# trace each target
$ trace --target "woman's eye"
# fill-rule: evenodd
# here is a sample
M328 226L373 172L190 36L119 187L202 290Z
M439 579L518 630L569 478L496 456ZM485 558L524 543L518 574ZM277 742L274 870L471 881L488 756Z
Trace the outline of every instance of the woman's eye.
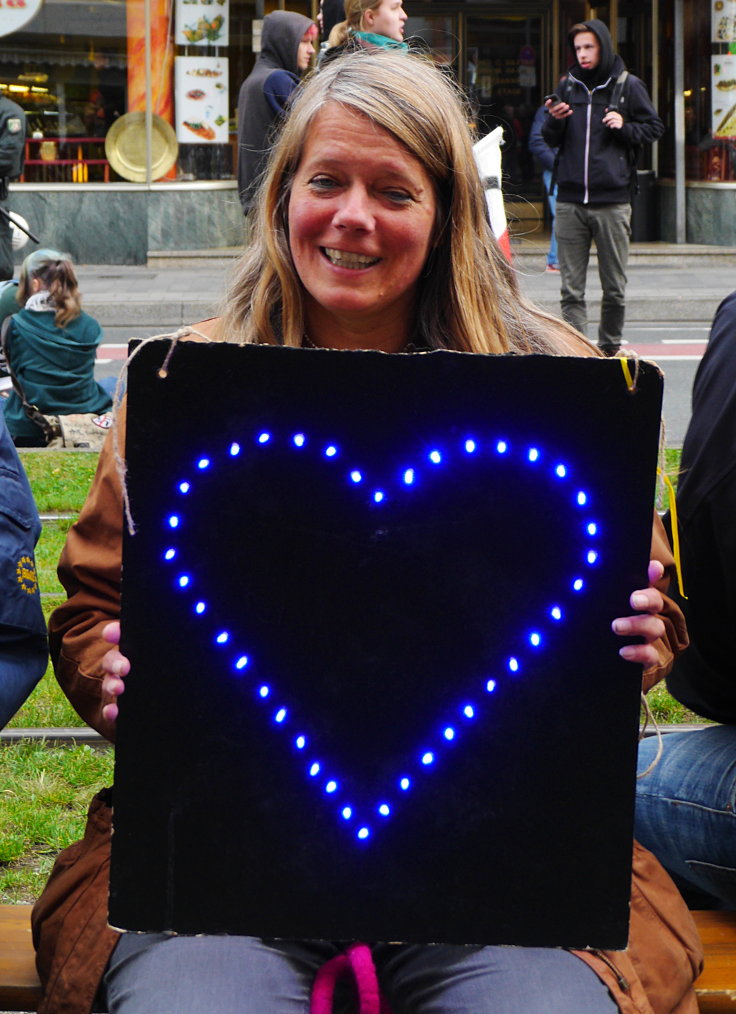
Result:
M331 178L324 176L318 176L313 178L309 182L309 186L318 191L328 191L337 186L337 183Z
M401 204L409 203L412 199L411 195L405 191L397 190L388 190L384 192L386 197L394 203Z

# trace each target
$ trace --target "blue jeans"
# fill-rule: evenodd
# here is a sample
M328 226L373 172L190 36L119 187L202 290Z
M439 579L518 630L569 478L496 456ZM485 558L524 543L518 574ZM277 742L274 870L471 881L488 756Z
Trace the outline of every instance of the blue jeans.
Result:
M713 726L700 731L665 734L663 756L654 771L638 781L635 834L641 843L655 854L677 882L690 903L699 906L736 908L736 726ZM642 741L639 750L639 770L643 771L655 756L657 748L656 737Z
M543 180L551 216L551 234L549 250L547 256L547 265L558 266L557 240L555 230L556 199L557 191L557 184L551 189L552 176L553 174L552 170L545 169L543 172Z
M319 966L339 952L330 942L266 941L247 936L171 937L157 934L124 934L113 953L105 979L107 1011L116 1014L307 1014L314 976ZM613 1014L619 1009L598 976L578 958L563 950L504 947L423 946L378 944L372 948L379 981L393 1014ZM337 997L334 1014L347 1014L355 1008L351 997Z

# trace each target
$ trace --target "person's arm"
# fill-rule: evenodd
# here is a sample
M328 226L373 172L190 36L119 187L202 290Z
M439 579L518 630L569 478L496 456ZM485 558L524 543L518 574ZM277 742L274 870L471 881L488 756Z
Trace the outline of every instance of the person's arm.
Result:
M68 601L53 612L49 624L49 641L57 680L77 712L89 725L110 740L114 740L114 727L102 715L102 660L109 646L103 638L102 631L109 622L119 618L123 520L121 487L114 459L112 435L110 433L101 452L96 475L79 518L69 531L59 565L59 577L68 595ZM117 423L123 455L124 413L122 406Z
M664 132L664 125L650 99L645 87L641 81L634 79L630 85L628 107L621 128L621 136L626 145L631 148L655 141L661 137Z
M0 133L0 177L8 178L17 175L21 165L25 141L26 128L25 117L21 110L11 112L6 116Z
M544 168L551 171L554 169L555 159L555 152L547 143L542 134L542 128L545 120L550 117L545 107L540 107L535 115L529 135L528 146L532 154L538 158Z

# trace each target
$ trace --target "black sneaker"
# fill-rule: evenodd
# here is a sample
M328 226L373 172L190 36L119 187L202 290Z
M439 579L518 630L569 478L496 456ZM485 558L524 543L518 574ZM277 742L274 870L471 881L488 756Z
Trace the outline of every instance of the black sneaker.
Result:
M620 345L605 344L607 345L599 344L598 347L603 354L607 357L614 357L620 350L621 346Z

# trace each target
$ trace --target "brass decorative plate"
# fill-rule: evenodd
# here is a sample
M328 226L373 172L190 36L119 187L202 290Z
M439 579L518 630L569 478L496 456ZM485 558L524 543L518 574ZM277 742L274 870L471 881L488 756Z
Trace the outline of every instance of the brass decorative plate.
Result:
M110 128L105 138L105 153L110 166L123 178L132 182L146 182L146 115L144 111L128 112L116 120ZM151 174L152 180L160 179L172 168L176 161L178 153L178 144L173 127L161 117L154 114L152 118L152 131Z

